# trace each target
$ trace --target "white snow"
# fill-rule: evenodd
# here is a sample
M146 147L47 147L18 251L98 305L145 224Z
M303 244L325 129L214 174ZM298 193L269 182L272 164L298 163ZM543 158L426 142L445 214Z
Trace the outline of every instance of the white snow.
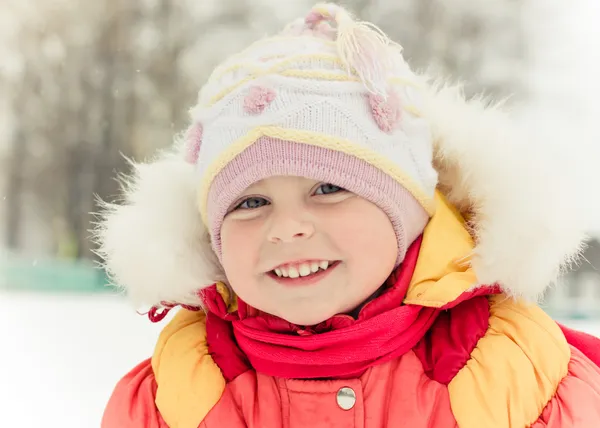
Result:
M104 407L116 382L139 362L151 356L158 332L165 322L154 325L146 317L138 315L123 297L106 295L78 296L55 294L9 293L0 290L0 336L4 340L0 353L0 400L2 411L2 426L19 428L50 427L70 428L99 427Z

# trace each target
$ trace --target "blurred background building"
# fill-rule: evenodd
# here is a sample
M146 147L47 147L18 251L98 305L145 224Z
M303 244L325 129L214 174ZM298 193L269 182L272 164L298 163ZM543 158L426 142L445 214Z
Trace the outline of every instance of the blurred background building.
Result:
M177 0L100 1L64 0L3 0L0 6L0 302L7 310L0 312L0 331L9 344L8 354L0 357L0 403L15 402L8 414L18 419L17 427L37 426L39 421L62 427L97 426L103 406L117 377L150 353L159 327L152 326L132 311L120 296L111 296L103 272L94 268L95 257L89 232L99 198L115 201L118 190L115 173L128 171L126 157L141 160L171 143L174 135L187 127L187 110L194 102L198 90L215 65L256 38L277 31L290 20L304 14L314 3L309 0ZM573 125L573 136L590 135L597 126L600 61L598 49L600 6L593 0L568 3L557 0L347 0L342 2L366 20L373 21L404 46L405 57L416 69L430 69L465 81L468 96L482 91L497 98L507 98L532 126L544 126L539 117L559 118ZM551 313L600 336L599 246L594 240L586 256L589 261L563 280L565 286L549 292L545 304ZM29 382L55 382L54 386L34 392L34 402L59 388L57 399L46 404L50 418L21 412L20 401L32 391L20 385L25 375ZM40 372L20 373L19 364L40 367ZM67 376L79 376L79 381L65 382ZM77 404L80 412L66 415ZM55 425L52 417L63 418Z

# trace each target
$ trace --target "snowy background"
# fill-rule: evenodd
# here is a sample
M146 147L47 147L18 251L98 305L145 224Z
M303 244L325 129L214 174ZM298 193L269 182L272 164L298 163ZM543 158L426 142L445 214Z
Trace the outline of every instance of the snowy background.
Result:
M114 172L128 170L119 153L139 159L170 142L173 134L185 128L187 108L194 102L196 92L212 68L227 55L244 47L249 39L274 31L309 8L311 0L293 0L282 10L274 0L143 0L132 2L108 0L92 3L81 0L3 0L0 4L0 266L0 414L1 426L78 428L97 427L110 392L119 378L136 364L149 357L162 324L155 325L136 313L122 296L99 291L87 264L95 261L88 232L95 208L94 193L111 200L115 193ZM500 97L514 93L512 100L519 109L521 119L539 125L539 119L551 117L572 124L574 137L595 138L599 113L600 76L600 4L595 0L576 0L568 4L561 0L350 0L345 2L363 17L374 21L404 45L407 59L417 68L430 67L468 81L467 93L482 91ZM547 309L567 325L600 336L600 279L593 263L600 263L600 251L596 245L587 256L591 263L565 279L564 286L548 295Z

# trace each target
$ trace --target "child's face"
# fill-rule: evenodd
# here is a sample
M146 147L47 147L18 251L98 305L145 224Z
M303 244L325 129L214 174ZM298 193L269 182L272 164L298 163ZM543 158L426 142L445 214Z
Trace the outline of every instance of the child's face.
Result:
M231 286L237 295L251 306L299 325L314 325L336 314L349 312L361 304L383 284L394 268L398 252L396 237L390 220L382 210L367 200L333 185L295 176L279 176L266 179L248 188L229 209L221 230L223 267ZM324 263L317 269L321 262L329 262L329 267L323 271ZM308 273L308 268L312 268L309 276L301 276Z

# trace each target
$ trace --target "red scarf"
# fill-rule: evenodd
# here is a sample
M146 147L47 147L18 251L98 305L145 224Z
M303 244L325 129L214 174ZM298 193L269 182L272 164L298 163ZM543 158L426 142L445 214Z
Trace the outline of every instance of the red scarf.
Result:
M280 318L256 310L238 298L238 311L228 314L225 302L214 286L205 291L204 298L208 310L207 323L207 337L210 353L228 381L249 369L273 376L287 378L342 378L358 376L370 367L397 358L412 349L428 330L439 313L440 309L402 305L417 261L421 242L419 238L409 249L401 267L397 269L387 282L386 287L380 295L363 306L356 319L344 314L337 315L315 326L307 327L294 325Z

